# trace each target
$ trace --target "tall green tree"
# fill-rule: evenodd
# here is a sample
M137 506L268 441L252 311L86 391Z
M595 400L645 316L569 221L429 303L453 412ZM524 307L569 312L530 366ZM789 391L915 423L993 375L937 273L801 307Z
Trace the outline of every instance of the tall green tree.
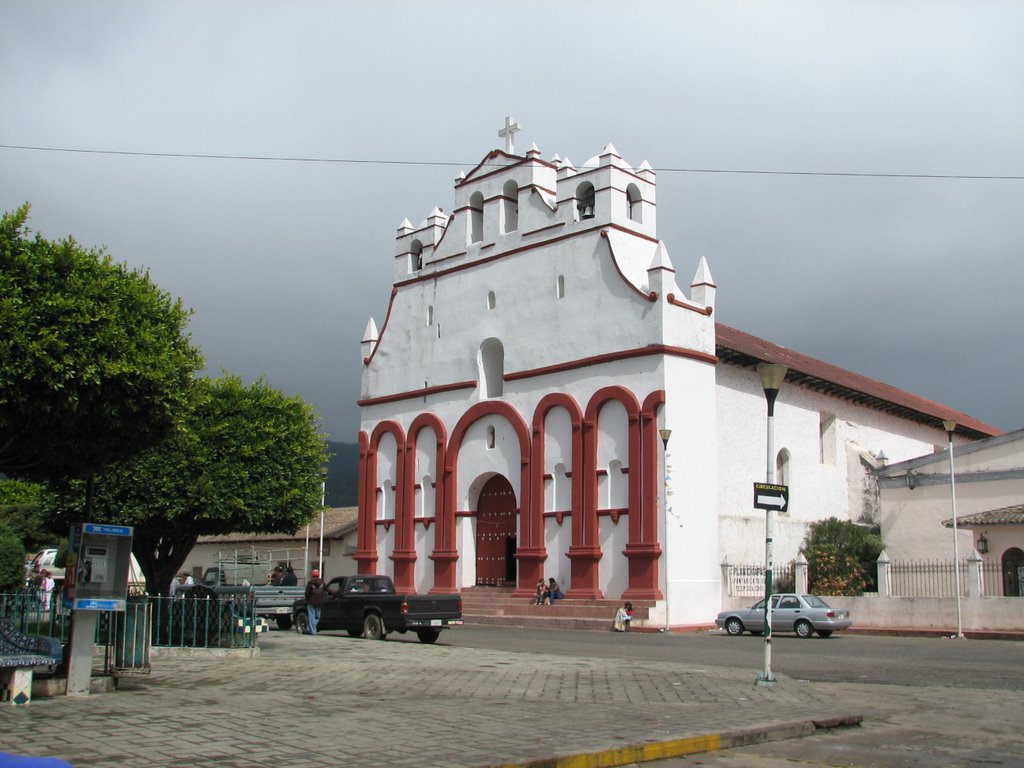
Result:
M202 356L185 332L190 311L151 281L147 273L116 264L102 249L86 249L70 238L55 243L31 234L26 225L29 209L27 204L12 213L3 213L0 223L0 473L31 480L56 480L86 477L163 439L173 430L178 413L185 407L195 372L203 366Z
M133 552L144 574L150 594L166 594L172 580L200 536L240 532L263 533L292 533L310 520L320 504L320 468L326 460L325 441L312 408L299 398L287 396L261 380L248 386L235 376L224 376L218 379L198 379L180 429L165 441L128 460L119 462L96 477L93 521L134 526ZM65 489L47 502L52 512L69 521L81 514L81 488Z

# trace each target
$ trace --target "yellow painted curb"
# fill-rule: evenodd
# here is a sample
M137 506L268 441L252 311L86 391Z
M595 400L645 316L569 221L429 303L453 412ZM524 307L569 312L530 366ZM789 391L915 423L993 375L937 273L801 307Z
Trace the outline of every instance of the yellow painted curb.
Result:
M590 753L551 758L545 758L524 762L494 765L490 768L614 768L614 767L718 750L722 748L720 733L710 735L621 747Z

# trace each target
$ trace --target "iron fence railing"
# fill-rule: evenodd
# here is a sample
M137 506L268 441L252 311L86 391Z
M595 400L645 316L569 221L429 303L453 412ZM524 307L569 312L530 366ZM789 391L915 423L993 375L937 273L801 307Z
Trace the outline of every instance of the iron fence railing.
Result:
M900 597L955 597L957 575L952 560L928 560L924 561L894 561L887 565L890 595ZM960 597L968 597L973 593L985 597L1004 597L1003 572L999 560L984 560L976 563L966 560L961 560L959 567Z

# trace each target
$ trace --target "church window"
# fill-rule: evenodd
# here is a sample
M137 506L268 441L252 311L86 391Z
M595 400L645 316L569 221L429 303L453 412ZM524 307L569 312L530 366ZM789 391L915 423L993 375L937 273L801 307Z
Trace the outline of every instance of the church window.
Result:
M428 305L427 309L427 313L426 322L428 326L433 325L434 315L434 310L432 305Z
M421 270L423 266L423 255L422 257L423 245L419 240L413 240L410 252L410 265L411 271L416 272Z
M490 338L482 343L480 349L480 370L481 392L485 398L501 397L503 393L504 352L502 343L498 339Z
M503 232L507 233L514 231L518 228L518 184L513 180L509 180L503 187Z
M496 305L496 296L494 291L489 291L487 295L487 309L491 310L495 309Z
M577 187L576 194L576 217L578 221L594 218L596 196L594 186L588 182L583 182Z
M775 483L781 485L789 485L791 480L790 475L791 472L790 467L791 457L788 449L783 449L778 452L776 459L776 473Z
M496 445L496 431L494 426L487 426L487 449L494 449Z
M824 465L834 465L836 457L836 431L835 416L827 413L819 413L819 443L820 463Z
M565 298L565 280L563 275L558 275L556 283L556 298Z
M642 222L641 211L641 198L639 190L635 184L629 184L626 191L627 211L628 219L637 222Z
M469 202L470 208L470 243L480 243L483 239L483 212L484 204L483 195L478 192L472 195Z

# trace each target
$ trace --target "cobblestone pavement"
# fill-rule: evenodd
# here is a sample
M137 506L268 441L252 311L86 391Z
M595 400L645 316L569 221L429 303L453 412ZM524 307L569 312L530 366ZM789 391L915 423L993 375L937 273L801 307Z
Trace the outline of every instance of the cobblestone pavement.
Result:
M333 635L301 636L288 631L263 635L259 656L240 658L154 658L152 675L123 678L118 691L77 698L38 698L25 708L6 707L0 716L0 751L23 755L61 757L76 766L144 766L151 768L198 766L306 765L475 766L508 764L596 753L611 766L615 750L631 745L706 739L710 748L718 747L720 733L753 741L806 733L809 722L870 712L877 715L909 705L890 693L880 706L876 686L800 682L781 677L775 688L754 687L750 671L626 659L552 657L540 654L459 648L455 636L434 646L397 640L374 642Z

